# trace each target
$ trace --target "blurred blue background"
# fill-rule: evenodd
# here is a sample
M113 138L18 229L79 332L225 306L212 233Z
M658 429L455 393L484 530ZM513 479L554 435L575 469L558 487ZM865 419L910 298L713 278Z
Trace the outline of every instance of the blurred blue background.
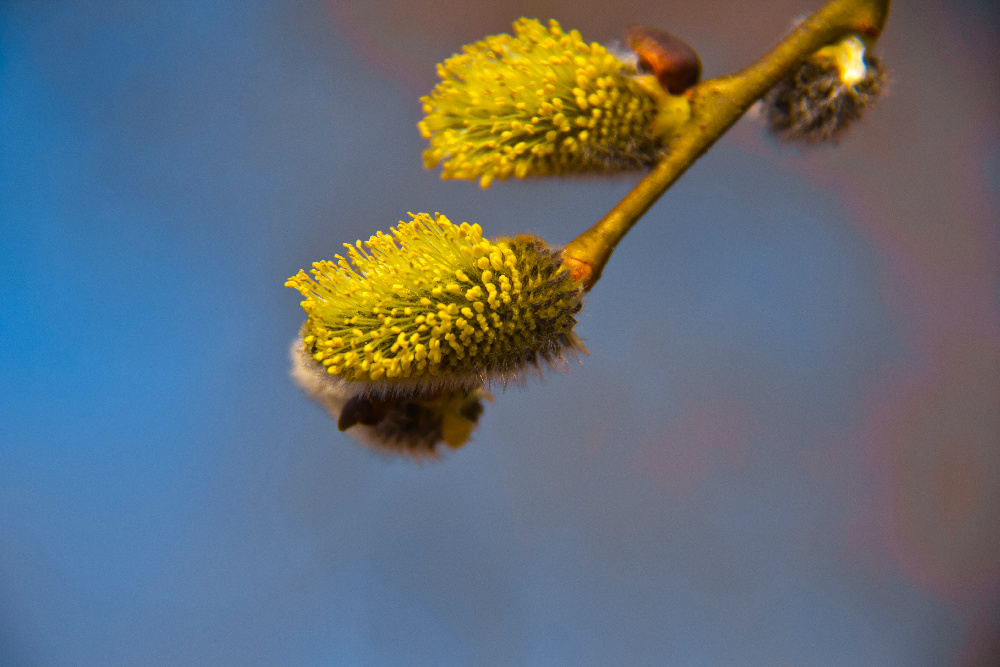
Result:
M379 459L343 435L287 378L287 349L303 318L298 295L282 283L299 269L420 210L480 223L488 235L532 232L564 244L610 209L636 179L501 183L487 191L422 169L418 98L434 86L434 63L522 15L557 18L589 39L610 43L633 21L671 29L700 50L708 77L735 71L768 48L817 2L513 2L430 1L6 2L0 12L0 665L609 665L992 665L1000 664L1000 51L994 2L896 1L879 50L895 75L887 98L837 146L803 151L777 146L752 118L742 121L658 203L619 248L588 302L578 329L592 353L579 367L496 397L472 443L433 466Z

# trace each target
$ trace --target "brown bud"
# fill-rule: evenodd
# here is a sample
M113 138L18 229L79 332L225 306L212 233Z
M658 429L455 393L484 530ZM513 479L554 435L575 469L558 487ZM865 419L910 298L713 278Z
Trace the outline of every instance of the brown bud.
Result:
M338 430L344 431L358 424L366 426L377 426L385 416L390 406L390 402L373 398L360 394L348 400L344 405L338 418Z
M629 47L638 55L640 69L653 73L664 88L672 94L678 95L697 84L701 74L701 63L699 57L692 47L679 38L665 31L641 25L631 25L626 28L626 37Z

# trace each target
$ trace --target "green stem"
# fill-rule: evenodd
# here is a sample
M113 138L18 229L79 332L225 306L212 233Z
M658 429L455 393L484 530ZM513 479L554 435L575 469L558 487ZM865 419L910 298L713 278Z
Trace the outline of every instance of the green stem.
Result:
M803 59L826 45L852 34L862 35L871 45L881 32L887 16L890 0L833 0L802 23L774 49L744 70L731 75L705 81L688 91L691 104L691 118L668 144L664 158L600 221L568 244L563 251L564 262L588 291L599 279L604 267L619 241L673 183L761 97Z

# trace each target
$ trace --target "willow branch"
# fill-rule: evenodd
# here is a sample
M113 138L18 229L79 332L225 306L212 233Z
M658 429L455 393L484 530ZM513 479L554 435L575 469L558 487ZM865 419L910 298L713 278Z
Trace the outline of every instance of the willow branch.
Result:
M564 263L588 291L599 280L604 267L618 243L669 187L704 153L759 99L784 77L802 60L826 45L852 34L859 35L871 45L881 32L888 14L890 0L833 0L802 23L774 49L744 70L731 75L704 81L688 91L691 107L691 117L668 144L664 158L600 221L568 244L563 251Z

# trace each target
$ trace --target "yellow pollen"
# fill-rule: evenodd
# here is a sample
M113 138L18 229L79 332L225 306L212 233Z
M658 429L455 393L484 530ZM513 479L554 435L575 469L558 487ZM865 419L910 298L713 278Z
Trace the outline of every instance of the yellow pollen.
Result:
M666 123L660 110L665 106L688 105L684 96L671 96L660 87L649 85L649 78L596 43L585 43L576 31L565 32L555 20L545 26L535 20L520 19L513 24L514 35L493 35L471 45L438 66L440 81L430 95L421 98L425 116L417 125L430 144L423 157L426 167L442 166L442 178L478 180L484 189L497 180L578 173L609 173L646 168L657 161L665 142L688 116L671 112Z
M316 262L309 274L301 272L287 282L303 296L302 306L308 318L302 332L304 349L319 367L350 382L409 383L452 376L474 378L477 383L492 375L506 377L535 358L552 359L579 346L573 331L582 291L561 266L560 257L532 236L487 241L478 225L455 225L442 215L417 214L385 234L379 232L365 243L346 246L346 258ZM483 282L477 285L471 276L478 276Z

